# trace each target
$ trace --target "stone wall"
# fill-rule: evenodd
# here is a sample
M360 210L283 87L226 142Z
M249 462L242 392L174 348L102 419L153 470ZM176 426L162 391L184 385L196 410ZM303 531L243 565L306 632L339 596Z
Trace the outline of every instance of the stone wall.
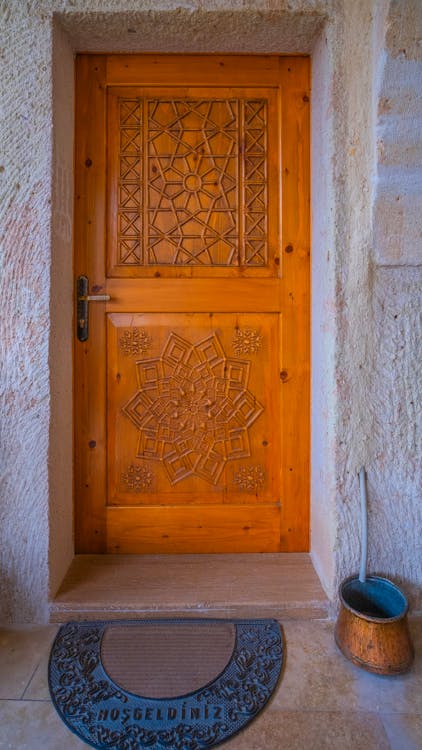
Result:
M1 575L0 619L39 622L47 618L49 596L53 595L72 558L71 462L71 384L70 373L72 290L71 257L73 90L72 51L147 51L304 52L313 54L313 381L312 552L314 563L333 602L338 581L357 569L359 554L359 502L356 473L363 462L368 470L370 506L370 568L398 580L409 594L414 610L422 609L421 504L417 492L417 429L421 405L421 380L417 370L417 338L420 333L421 219L420 112L417 95L421 82L420 48L416 41L422 25L422 4L414 0L137 0L0 0L3 93L1 129L5 151L0 163L0 223L2 235L2 331L0 340L2 368L2 492L0 505Z
M422 389L420 376L422 237L421 227L422 167L421 120L420 94L422 78L420 38L422 33L422 4L408 0L372 3L355 1L344 4L343 18L324 30L329 45L329 33L337 69L334 75L332 160L334 167L333 197L335 250L333 258L335 285L332 314L327 316L329 332L334 339L334 379L329 383L330 413L334 423L327 439L334 445L331 466L335 471L333 520L335 533L332 585L358 569L360 552L357 471L362 464L367 467L369 507L369 570L393 578L409 596L414 613L422 609L421 417ZM319 350L319 335L314 332L314 349ZM321 219L321 215L313 219L315 229Z
M50 404L49 371L49 301L51 246L51 181L52 159L51 96L51 19L35 5L0 0L0 18L2 61L2 99L0 109L3 154L0 166L1 213L0 217L2 262L1 283L1 364L0 387L3 391L1 423L2 437L2 477L0 515L0 586L0 605L2 618L27 621L46 618L48 595L49 494L48 467Z
M376 119L376 170L373 211L373 262L371 318L374 335L374 356L369 409L373 426L370 489L372 498L370 547L372 568L395 577L409 595L415 611L422 608L422 334L422 3L392 0L386 19L386 35L379 73Z

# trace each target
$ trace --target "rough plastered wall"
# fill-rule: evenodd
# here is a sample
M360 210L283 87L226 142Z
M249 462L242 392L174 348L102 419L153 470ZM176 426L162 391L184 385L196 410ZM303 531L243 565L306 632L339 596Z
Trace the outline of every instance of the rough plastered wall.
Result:
M51 126L51 36L49 18L33 8L29 13L26 3L0 1L0 15L2 70L0 193L0 216L2 263L1 276L1 365L0 386L2 390L1 439L2 478L0 512L0 608L2 618L20 620L45 619L48 591L48 524L49 506L48 461L50 405L48 356L49 352L49 301L51 232L50 228L52 151Z
M72 340L73 328L73 250L72 245L73 223L73 133L74 111L74 56L67 38L58 24L54 22L52 38L53 49L52 92L52 108L54 133L53 146L51 247L50 284L50 344L49 355L51 400L50 405L49 501L49 590L54 595L60 585L74 555L73 532L73 489L72 380L72 347L68 344Z
M422 610L421 414L422 404L421 358L422 168L420 91L422 82L421 51L422 3L409 0L370 3L354 0L343 5L343 13L334 24L327 24L314 49L314 66L327 68L313 92L314 113L318 96L327 99L325 116L314 122L314 138L321 127L326 133L327 149L318 141L313 150L313 168L326 174L319 186L315 184L313 210L313 264L325 263L324 276L314 268L313 409L325 404L326 416L314 421L313 490L313 561L335 603L335 586L359 568L360 526L357 470L365 464L368 476L369 518L369 570L394 579L408 593L413 612ZM318 441L318 425L324 429L324 440ZM327 98L326 89L331 79L333 85ZM333 504L326 501L327 496L336 497Z
M359 467L370 463L372 447L372 425L368 416L373 355L375 347L371 307L372 201L376 167L375 162L374 104L377 82L377 61L382 51L384 17L388 3L354 0L337 6L314 47L313 66L319 73L313 85L313 241L313 314L312 377L313 444L312 482L312 555L314 564L331 599L335 603L337 586L343 578L356 572L360 553L359 532L359 498L356 478Z
M420 606L421 580L415 469L415 426L420 388L415 370L417 229L417 180L415 161L417 142L415 89L421 73L416 60L420 2L413 0L105 0L0 0L4 90L2 131L6 153L1 163L2 293L3 482L0 509L1 594L0 618L19 621L44 620L49 602L73 555L70 494L71 454L70 352L72 295L71 258L72 51L160 51L313 52L313 308L313 388L312 557L328 593L334 599L338 580L356 570L359 553L359 502L355 472L363 462L368 468L370 501L370 566L404 583L414 606ZM402 229L390 214L394 204Z
M401 2L395 0L390 4L386 22L385 48L380 64L376 124L376 151L377 173L373 210L374 244L372 290L372 323L375 341L370 409L373 428L373 449L369 475L372 500L370 545L372 566L385 573L395 575L409 595L415 610L422 610L422 382L421 373L422 351L422 13L422 2Z

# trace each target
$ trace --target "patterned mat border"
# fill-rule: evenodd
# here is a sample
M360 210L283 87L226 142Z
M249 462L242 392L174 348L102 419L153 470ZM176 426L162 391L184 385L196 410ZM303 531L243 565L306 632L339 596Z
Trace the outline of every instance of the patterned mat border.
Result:
M169 619L165 620L145 620L86 622L70 622L60 628L52 647L49 664L49 689L55 708L69 729L93 747L114 750L201 750L217 745L235 734L254 718L270 699L281 673L283 650L282 630L277 620L236 620ZM233 653L223 672L209 684L190 694L170 699L154 699L137 696L124 690L112 681L101 664L101 641L106 628L112 625L125 626L162 623L199 623L204 622L229 622L235 625L236 637Z

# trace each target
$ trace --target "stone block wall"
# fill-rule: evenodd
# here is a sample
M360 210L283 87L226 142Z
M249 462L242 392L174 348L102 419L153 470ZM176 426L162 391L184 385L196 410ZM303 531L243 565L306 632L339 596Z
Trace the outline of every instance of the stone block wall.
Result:
M376 137L376 167L373 214L373 231L374 259L371 314L374 342L374 354L370 408L373 425L370 487L372 499L371 563L374 568L395 576L409 595L415 611L422 608L422 290L422 3L394 0L389 4L385 27L385 43L380 64L375 133Z
M41 0L0 0L1 59L2 69L0 199L2 331L0 339L2 408L1 421L2 479L0 505L0 620L45 621L49 602L72 559L71 449L72 213L73 55L75 51L137 51L309 53L313 58L313 372L312 557L333 605L339 580L357 570L359 555L359 502L356 473L362 463L368 468L370 506L370 569L391 577L404 586L414 611L422 610L422 577L420 459L421 378L419 372L421 254L421 54L422 4L415 0Z

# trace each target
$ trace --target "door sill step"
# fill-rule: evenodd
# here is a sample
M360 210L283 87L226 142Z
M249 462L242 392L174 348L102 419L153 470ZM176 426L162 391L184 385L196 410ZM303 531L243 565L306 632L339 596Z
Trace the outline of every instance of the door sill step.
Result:
M269 617L279 619L327 619L329 615L329 603L316 574L309 555L304 553L279 553L275 554L156 555L79 555L75 557L58 593L50 605L50 622L61 622L72 620L130 619L168 617L220 617L224 618Z

